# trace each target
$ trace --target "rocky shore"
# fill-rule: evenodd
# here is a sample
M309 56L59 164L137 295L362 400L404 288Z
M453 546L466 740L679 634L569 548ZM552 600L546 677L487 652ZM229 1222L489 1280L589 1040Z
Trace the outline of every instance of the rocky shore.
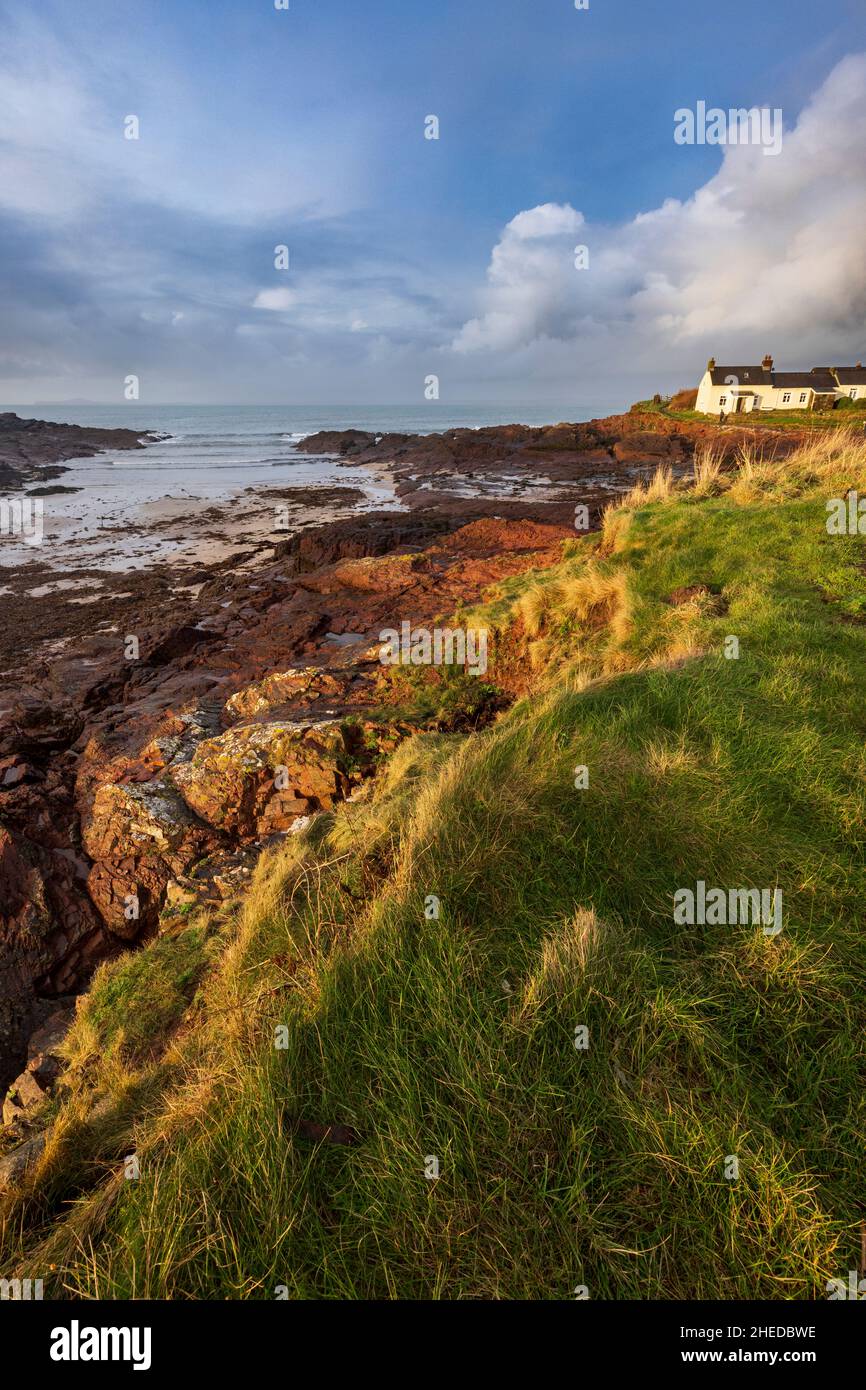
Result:
M46 486L69 471L63 462L111 450L142 449L151 435L124 429L91 428L19 417L15 412L2 412L0 416L0 487L7 491L19 490L30 484L39 485L30 495L42 495L55 490Z
M765 428L719 428L715 423L672 419L659 414L637 411L576 424L563 423L542 427L513 425L476 429L454 429L431 435L375 434L358 430L318 432L297 445L300 452L336 454L351 465L386 471L402 504L414 511L431 509L462 520L490 514L572 525L577 504L588 507L592 527L609 501L660 464L670 465L675 476L689 471L696 444L719 439L723 452L733 455L740 443L760 434L769 436L775 448L792 448L796 440Z
M609 499L662 462L687 472L696 442L719 434L712 427L630 415L578 425L457 431L429 437L375 436L353 431L307 439L303 448L392 473L404 509L354 516L298 531L242 557L174 572L167 564L110 585L90 608L71 609L58 591L22 604L3 598L4 688L0 696L0 1086L14 1083L8 1119L26 1135L25 1097L50 1084L54 1069L28 1039L59 1006L83 988L98 961L166 928L193 902L235 897L263 846L352 793L411 727L379 660L379 634L404 622L429 625L478 600L489 585L559 558L563 541L574 535L575 505L585 502L593 526ZM484 718L520 691L521 676L505 667L471 713L456 711L454 718ZM739 432L724 431L721 446L733 453ZM34 445L29 457L33 469L47 466ZM33 614L43 600L51 621Z

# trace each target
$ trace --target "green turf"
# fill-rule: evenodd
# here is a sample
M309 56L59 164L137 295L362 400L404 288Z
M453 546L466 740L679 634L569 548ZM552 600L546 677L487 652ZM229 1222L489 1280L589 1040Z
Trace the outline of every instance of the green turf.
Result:
M863 941L866 684L863 538L827 536L820 494L782 502L678 499L640 509L613 553L587 537L545 579L552 595L524 661L536 664L532 692L481 733L424 736L399 750L374 797L319 821L307 838L262 865L229 951L211 967L172 1078L134 1121L142 1177L106 1188L101 1172L74 1214L24 1197L8 1215L7 1253L35 1277L56 1261L58 1288L81 1297L316 1298L570 1298L583 1285L591 1298L812 1298L858 1263L863 1203L865 994ZM700 880L726 888L782 888L784 931L769 938L758 925L676 926L672 895ZM590 565L624 581L628 612L581 615L569 596ZM503 638L539 575L509 581L481 612ZM317 1141L308 1124L349 1126L354 1143ZM706 602L672 606L673 591L700 583L712 591ZM575 767L588 767L589 787L575 789ZM739 638L739 658L724 657L727 637ZM184 933L156 948L182 952ZM103 981L100 1012L112 1006Z

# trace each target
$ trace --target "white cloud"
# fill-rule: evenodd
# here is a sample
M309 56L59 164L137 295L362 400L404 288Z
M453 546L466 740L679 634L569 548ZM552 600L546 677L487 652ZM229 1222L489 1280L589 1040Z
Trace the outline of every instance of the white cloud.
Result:
M492 254L488 275L487 308L482 317L471 320L463 326L454 344L457 351L468 352L486 348L510 350L541 336L569 336L571 277L576 274L569 248L584 224L583 216L569 205L545 204L520 213L510 221Z
M617 227L592 226L570 205L547 204L521 212L507 224L492 254L478 315L465 323L451 345L458 354L512 355L526 372L567 352L576 366L613 365L627 355L631 366L700 367L707 353L752 357L770 349L781 360L806 364L863 350L866 299L866 53L841 60L786 135L780 155L768 160L759 146L727 146L719 171L687 201L671 199ZM574 245L584 243L589 247L589 269L575 269Z
M256 296L253 302L253 307L273 311L285 311L293 307L296 302L296 295L289 288L273 288L260 291Z

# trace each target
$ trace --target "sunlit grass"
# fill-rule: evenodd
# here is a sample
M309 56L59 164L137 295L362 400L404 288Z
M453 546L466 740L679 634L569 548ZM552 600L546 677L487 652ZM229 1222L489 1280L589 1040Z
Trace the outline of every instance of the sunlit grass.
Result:
M580 1283L596 1298L811 1298L857 1263L861 1235L865 1011L863 939L866 693L863 538L827 535L825 499L866 483L866 447L839 433L778 462L746 452L731 469L698 458L692 486L660 482L615 511L603 534L572 545L559 566L509 582L469 617L510 635L502 661L535 666L530 692L486 730L467 736L426 733L400 746L367 799L345 806L263 861L234 921L187 941L181 933L103 971L70 1042L74 1082L43 1164L25 1191L6 1203L3 1261L37 1277L56 1264L55 1292L87 1297L274 1298L279 1285L293 1298L569 1298ZM673 892L698 880L727 887L782 887L785 930L771 939L756 925L675 927ZM125 1181L120 1161L134 1146L142 1177ZM731 1155L739 1161L739 1179L724 1176ZM128 1019L133 998L146 1014Z

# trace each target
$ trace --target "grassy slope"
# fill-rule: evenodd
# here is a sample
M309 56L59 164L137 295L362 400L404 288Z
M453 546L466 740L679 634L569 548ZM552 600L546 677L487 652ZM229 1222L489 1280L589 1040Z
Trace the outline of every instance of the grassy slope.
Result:
M568 1298L579 1283L595 1298L822 1297L824 1280L856 1265L863 1205L863 849L866 706L863 539L826 535L823 499L866 480L866 449L855 440L802 454L780 470L748 462L733 480L708 467L695 497L674 496L662 480L658 501L613 512L603 534L575 543L556 570L507 582L482 615L512 637L535 692L479 735L423 735L400 748L369 802L348 806L263 863L240 916L182 932L101 973L72 1040L71 1087L41 1169L27 1192L7 1204L3 1259L76 1295L109 1297L275 1297L410 1297ZM671 896L700 878L715 886L783 888L786 926L777 939L752 926L675 927ZM355 1144L317 1142L296 1129L297 1120L352 1126ZM125 1182L119 1160L135 1138L142 1177ZM699 582L718 590L671 607L668 594ZM149 960L160 983L153 1010L140 989ZM739 1155L740 1179L725 1180L724 1158ZM739 660L721 655L729 633L740 639ZM576 1025L589 1026L589 1049L574 1049ZM440 898L440 919L425 919L427 894ZM589 766L589 788L574 789L576 765ZM139 1000L134 1036L124 1033L135 991ZM424 1178L426 1156L439 1158L439 1180ZM274 1047L276 1025L286 1025L286 1048Z

